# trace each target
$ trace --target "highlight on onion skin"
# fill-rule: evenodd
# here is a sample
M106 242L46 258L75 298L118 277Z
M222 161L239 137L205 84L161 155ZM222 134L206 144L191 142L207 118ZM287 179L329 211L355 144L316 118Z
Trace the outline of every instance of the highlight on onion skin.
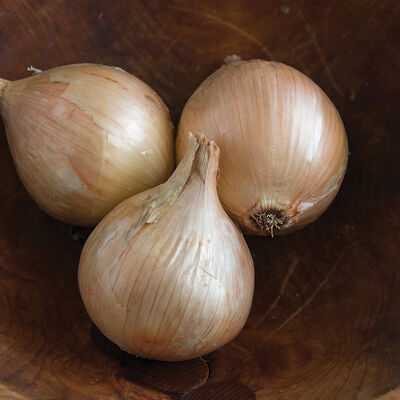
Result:
M80 292L86 308L95 325L112 341L125 351L145 358L169 361L185 360L201 356L212 351L230 341L239 333L246 321L251 307L254 287L254 271L252 257L241 233L223 209L216 192L216 180L219 152L218 147L204 137L191 137L186 154L174 173L166 183L125 200L107 215L94 230L85 244L80 260L78 276Z
M128 197L166 181L174 169L173 129L167 108L152 88L139 79L120 69L94 64L76 64L56 68L42 72L28 78L12 82L0 78L0 111L5 125L8 142L17 171L24 186L40 208L55 218L67 223L82 226L95 225L117 204Z
M307 77L295 69L281 63L258 60L244 62L233 62L222 67L204 81L194 93L185 105L179 125L176 143L177 162L182 159L187 145L189 132L204 133L220 147L221 155L218 191L221 201L228 212L245 233L252 235L272 235L288 233L302 228L319 217L331 203L338 191L346 171L348 154L347 136L341 119L335 107L323 91Z

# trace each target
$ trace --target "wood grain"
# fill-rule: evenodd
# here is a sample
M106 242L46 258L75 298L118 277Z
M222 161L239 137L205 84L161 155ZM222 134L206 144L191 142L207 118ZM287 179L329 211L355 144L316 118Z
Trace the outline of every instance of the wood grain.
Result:
M185 398L185 400L206 400L210 399L227 400L253 400L256 398L254 393L249 389L245 386L236 383L226 382L217 383L206 385L194 392L188 394Z
M119 361L121 365L125 367L124 372L127 378L136 380L165 392L184 394L197 388L205 384L209 376L209 368L207 362L202 358L198 358L188 361L171 363L148 360L133 356L123 351L110 341L92 324L92 337L93 341L101 352Z
M348 172L337 198L321 218L303 231L273 239L247 238L255 258L256 288L252 312L245 328L236 340L206 357L208 369L202 360L195 360L185 366L170 364L170 369L152 362L132 359L96 334L80 300L76 275L81 246L75 230L50 218L37 208L18 180L2 127L0 140L0 399L133 399L137 400L224 399L227 392L232 400L287 400L368 400L377 398L400 384L400 259L398 247L400 185L398 151L400 51L398 46L400 5L396 0L350 0L345 2L297 0L254 2L247 0L189 2L182 0L163 1L52 0L1 0L0 5L0 78L15 79L26 77L29 64L44 69L77 62L93 62L120 66L150 84L170 107L175 125L186 100L201 81L220 65L228 54L237 54L246 59L259 57L288 63L308 75L327 93L339 110L348 132L350 153Z

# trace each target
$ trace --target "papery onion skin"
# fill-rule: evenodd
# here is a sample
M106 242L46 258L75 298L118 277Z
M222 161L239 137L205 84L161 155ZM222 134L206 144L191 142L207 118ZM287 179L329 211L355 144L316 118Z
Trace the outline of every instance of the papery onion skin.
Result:
M335 107L323 91L307 77L295 69L281 63L258 60L244 62L234 62L219 69L202 83L185 105L179 125L176 143L177 162L183 158L189 132L204 133L221 148L220 174L218 192L224 207L245 233L253 235L269 235L282 234L300 229L320 216L332 201L339 189L347 167L348 149L347 136L341 119Z
M52 69L18 81L0 80L0 111L5 124L8 142L16 168L23 184L40 208L55 218L67 223L83 226L95 225L117 204L128 197L164 182L171 174L174 166L173 129L167 108L153 89L139 79L120 69L94 64L75 64Z
M254 285L254 272L252 258L242 235L223 209L219 201L215 186L218 158L218 147L213 143L209 143L202 137L199 149L192 142L185 158L170 179L164 184L126 200L115 208L95 229L85 244L81 257L78 276L81 295L87 310L94 323L106 336L124 350L146 358L170 361L186 360L206 354L223 345L235 337L244 325L250 311Z

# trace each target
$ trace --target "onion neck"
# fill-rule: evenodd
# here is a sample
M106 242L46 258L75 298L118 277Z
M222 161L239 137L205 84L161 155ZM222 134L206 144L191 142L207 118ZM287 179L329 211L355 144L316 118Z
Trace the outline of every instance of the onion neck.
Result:
M188 181L194 176L200 177L205 185L211 178L214 182L212 186L216 192L215 180L218 168L219 149L217 145L213 142L208 141L204 136L190 134L189 141L184 157L171 176L165 183L148 190L132 197L132 206L139 209L140 215L125 237L129 242L141 228L146 224L156 223L179 197Z
M219 154L219 148L213 141L209 141L204 135L195 135L199 147L194 158L191 175L195 175L199 176L202 181L206 184L211 184L216 186L217 174L218 170Z
M184 157L168 181L154 190L154 193L162 204L167 205L174 202L183 190L186 184L193 177L200 178L204 185L209 185L216 189L216 185L219 157L219 147L213 141L209 141L204 135L194 135L190 133L189 140L189 144L185 153Z
M218 146L213 142L208 141L203 135L190 135L188 146L184 157L176 169L167 182L147 191L140 195L134 196L137 200L135 206L141 208L141 214L137 224L133 226L128 236L132 237L134 233L146 223L156 223L159 219L169 208L176 200L182 192L187 182L194 176L200 177L205 185L209 182L213 182L212 187L216 188L215 182L218 168L219 150Z

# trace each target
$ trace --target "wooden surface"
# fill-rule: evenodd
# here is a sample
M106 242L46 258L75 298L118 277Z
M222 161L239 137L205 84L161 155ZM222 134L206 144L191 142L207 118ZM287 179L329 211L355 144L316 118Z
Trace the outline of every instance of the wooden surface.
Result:
M248 241L255 258L256 286L253 308L246 327L236 340L206 357L184 363L158 363L130 357L111 344L92 326L79 297L76 275L81 243L75 240L81 232L49 218L35 206L19 182L1 126L0 146L0 399L111 399L158 400L170 399L291 400L365 400L377 398L400 384L400 340L399 177L398 131L400 64L397 25L400 17L400 3L396 0L313 1L307 0L158 1L58 0L1 0L0 5L0 77L17 80L28 75L26 69L30 64L43 69L76 62L93 62L119 66L143 79L159 93L170 108L175 124L186 100L201 81L221 64L227 55L237 54L245 58L259 57L288 63L305 73L324 89L338 108L347 129L351 154L348 171L337 199L321 218L303 231L274 239L249 237Z

